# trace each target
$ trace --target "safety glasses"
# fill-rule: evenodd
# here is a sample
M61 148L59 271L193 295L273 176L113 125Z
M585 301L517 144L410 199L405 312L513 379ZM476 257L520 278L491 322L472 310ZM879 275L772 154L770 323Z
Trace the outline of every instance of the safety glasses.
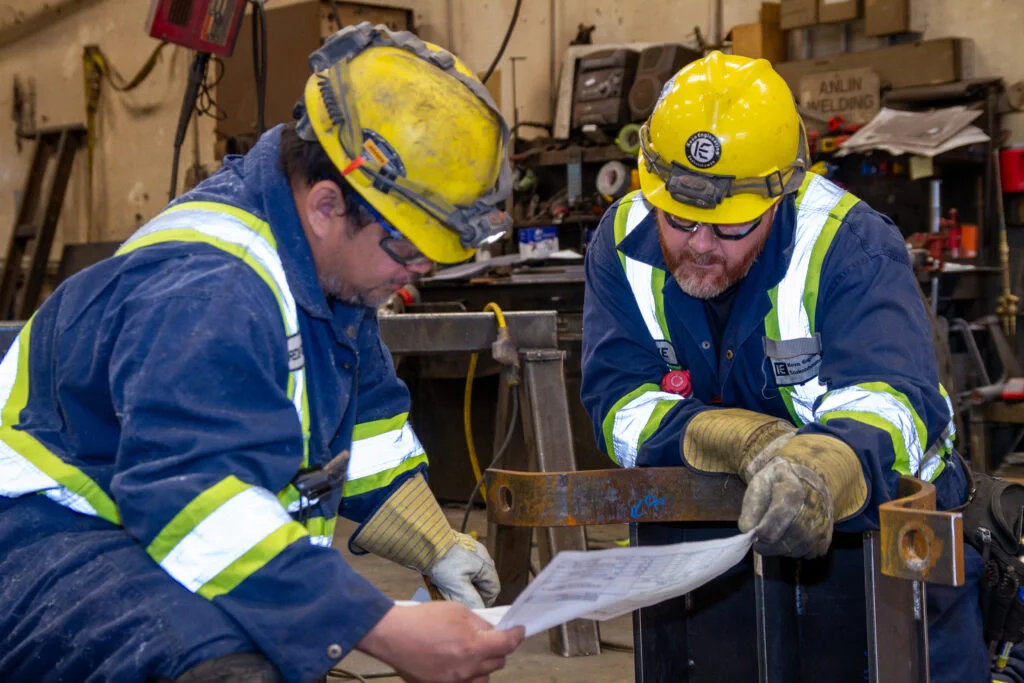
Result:
M718 239L733 241L740 240L751 234L760 224L764 216L760 216L752 221L738 224L724 224L720 225L711 223L688 221L672 215L666 212L662 212L667 224L674 229L692 234L702 225L709 227Z
M404 266L416 266L430 263L430 259L426 256L410 241L387 221L367 202L355 192L347 192L345 197L346 205L354 212L355 220L361 229L373 223L378 223L384 228L386 235L380 240L379 245L383 251L396 262Z

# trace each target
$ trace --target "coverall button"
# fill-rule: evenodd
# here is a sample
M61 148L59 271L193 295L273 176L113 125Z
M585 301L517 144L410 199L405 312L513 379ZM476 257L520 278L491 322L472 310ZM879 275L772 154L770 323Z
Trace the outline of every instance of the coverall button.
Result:
M341 658L343 653L342 647L338 644L335 643L328 646L327 651L327 656L332 659L336 660Z
M350 363L346 362L344 363L343 364L343 368L347 370L350 369Z
M701 341L701 345L702 349L707 350L711 348L711 342L706 340L702 342Z
M734 357L734 352L730 349L726 351L725 356L726 360L730 360L731 361Z
M357 335L357 329L353 326L348 326L346 330L347 336L352 339L355 339Z

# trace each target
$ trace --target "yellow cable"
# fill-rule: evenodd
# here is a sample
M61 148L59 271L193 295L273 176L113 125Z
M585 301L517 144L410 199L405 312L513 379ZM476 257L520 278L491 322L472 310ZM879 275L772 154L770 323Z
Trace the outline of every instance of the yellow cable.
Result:
M499 305L494 302L490 302L483 308L484 312L491 311L496 315L499 328L505 328L507 327L505 318L502 310Z
M471 424L471 411L472 389L479 353L473 352L470 358L466 379L464 395L464 409L463 413L464 423L464 431L469 457L475 480L480 481L483 476L475 449ZM502 309L495 302L489 302L484 308L485 313L489 311L495 314L499 328L506 328L506 321ZM481 494L485 502L487 497L486 487L481 484Z
M475 449L471 426L471 407L472 391L474 376L479 354L475 352L471 354L466 379L464 395L464 430L470 461L474 476L474 481L479 481L482 475Z

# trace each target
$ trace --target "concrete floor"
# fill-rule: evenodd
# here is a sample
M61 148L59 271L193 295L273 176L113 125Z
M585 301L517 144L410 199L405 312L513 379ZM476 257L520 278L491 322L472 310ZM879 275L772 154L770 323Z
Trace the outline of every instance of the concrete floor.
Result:
M605 649L601 656L565 658L550 652L547 633L531 637L509 658L506 668L491 677L492 683L613 683L634 681L632 653ZM347 542L356 525L340 519L335 538L335 545L354 569L370 580L387 595L395 599L410 599L415 591L424 585L418 573L371 555L354 556L347 551ZM629 646L632 642L631 617L627 616L599 624L602 642ZM339 663L341 668L363 676L388 672L388 667L363 653L354 652ZM592 528L587 531L591 547L606 547L627 535L626 526ZM468 529L477 532L482 539L486 534L486 520L483 511L473 511ZM461 524L462 510L452 509L446 511L454 527ZM345 679L331 676L329 680L338 681Z

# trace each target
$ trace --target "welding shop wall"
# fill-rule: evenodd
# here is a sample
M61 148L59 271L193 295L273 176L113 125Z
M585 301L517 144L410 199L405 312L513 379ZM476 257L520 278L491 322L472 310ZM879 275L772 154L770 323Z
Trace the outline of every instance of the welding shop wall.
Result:
M149 0L0 0L0 111L6 112L0 121L0 244L6 244L33 147L27 142L17 152L11 111L15 76L25 85L34 82L36 125L43 127L85 123L82 55L85 44L97 44L125 77L131 77L156 45L143 31ZM105 87L99 106L94 168L94 230L89 234L85 212L86 165L84 153L76 161L52 256L59 259L63 242L120 241L164 206L175 126L190 59L188 52L168 45L149 79L126 95ZM553 100L551 81L560 72L561 57L581 23L595 26L594 43L689 40L696 25L706 37L715 37L710 0L523 0L518 24L494 78L505 116L512 120L511 56L528 58L517 63L517 97L521 120L550 122ZM956 36L975 39L975 75L1003 77L1008 84L1024 79L1024 63L1015 57L1024 17L1022 0L918 0L925 16L925 38ZM485 71L503 37L515 0L410 0L374 3L412 8L417 29L422 38L454 50L477 72ZM760 0L722 0L720 33L735 25L757 21ZM212 118L200 118L200 162L215 169ZM839 28L815 27L815 56L839 50ZM28 32L17 30L17 24L38 13L43 6L51 9L41 28ZM1016 114L1004 118L1015 142L1024 143L1024 115ZM191 135L183 148L179 188L192 158ZM873 40L855 37L854 49L874 47ZM296 0L271 0L268 11Z

